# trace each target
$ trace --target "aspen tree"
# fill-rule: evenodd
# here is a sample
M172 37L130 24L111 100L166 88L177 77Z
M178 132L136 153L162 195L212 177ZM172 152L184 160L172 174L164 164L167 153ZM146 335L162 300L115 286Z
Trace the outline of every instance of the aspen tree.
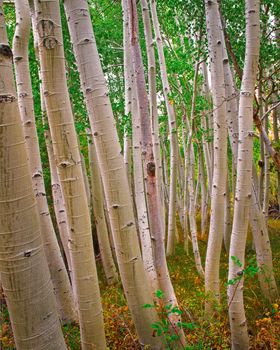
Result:
M210 59L211 85L212 85L213 105L214 110L213 114L214 132L214 163L211 196L211 211L209 235L207 248L205 268L205 289L209 296L209 300L206 301L206 312L209 316L213 309L213 300L219 300L219 278L220 256L223 241L224 223L224 216L227 172L227 136L226 113L223 61L222 28L219 16L219 6L217 0L205 0L206 16L206 21L208 44Z
M239 276L243 272L239 270L244 268L245 256L245 249L248 225L251 196L252 167L253 135L253 103L257 70L258 65L260 38L260 26L259 7L260 5L258 0L246 0L245 6L246 22L246 41L245 64L242 80L240 95L239 114L239 135L238 152L237 173L236 192L235 196L233 226L231 238L229 266L229 274L228 279L231 280ZM244 307L243 294L243 278L237 284L229 285L228 290L229 315L231 331L232 345L232 349L244 350L249 348L249 340L247 332L247 326ZM234 262L237 258L240 262L240 265ZM235 257L234 261L231 257Z
M141 243L144 268L151 287L151 291L154 292L159 289L158 281L154 261L152 243L151 239L147 205L146 200L142 159L141 144L141 130L139 112L137 99L135 95L135 88L133 89L132 108L133 148L134 174L135 201L138 219L139 233Z
M49 162L51 178L51 183L53 203L56 220L58 228L59 234L63 247L67 262L72 284L74 283L72 273L72 269L70 253L69 247L70 235L68 221L66 213L65 205L61 188L61 186L57 170L53 148L53 147L49 130L45 130L45 133L44 133Z
M160 288L163 290L166 303L176 305L178 304L176 298L169 274L165 255L164 244L163 229L159 218L160 214L160 210L159 199L156 184L155 164L153 154L151 128L149 117L148 103L142 57L139 41L138 32L138 24L137 5L135 0L128 0L128 6L130 25L131 53L133 64L136 85L136 89L139 106L141 130L141 142L143 158L144 177L145 177L147 192L147 202L149 213L149 218L151 227L151 231L155 241L154 252L155 256L154 256L158 279Z
M261 289L263 294L271 303L276 301L279 297L278 290L273 270L272 252L270 242L267 225L263 214L261 208L258 198L257 187L258 181L257 176L256 169L253 165L252 198L250 208L250 224L252 228L254 244L256 252L257 262L259 270L258 276L260 284Z
M149 94L148 92L149 103L150 119L152 124L152 128L153 150L156 169L158 194L160 199L160 203L162 212L161 214L162 226L165 232L165 209L164 205L163 184L163 180L162 163L160 145L160 138L158 116L157 96L156 77L156 62L154 46L152 28L148 2L147 0L141 0L141 8L144 27L146 48L148 63L148 78Z
M177 132L176 117L174 105L174 102L171 97L171 91L168 79L165 59L163 47L163 43L158 19L156 1L154 0L149 0L152 17L153 26L159 59L159 64L163 88L163 92L168 118L170 144L170 175L169 198L168 216L167 255L173 254L175 250L175 239L176 217L176 194L178 157L178 143Z
M44 181L37 133L36 129L31 81L29 69L28 54L28 48L31 23L29 13L29 7L28 0L15 1L16 15L16 29L14 37L13 48L19 108L26 142L28 158L32 176L32 182L40 219L40 227L46 255L50 271L60 317L63 322L68 322L76 319L73 296L69 279L57 240L51 217L49 212Z
M64 199L70 232L70 241L71 263L73 271L74 286L76 290L74 291L77 301L81 334L82 349L97 349L104 350L106 346L101 301L93 248L91 223L87 197L83 176L80 152L74 125L74 121L67 87L62 33L60 16L59 1L42 1L35 0L35 13L34 13L38 37L42 84L44 97L50 128L56 162Z
M92 137L90 130L87 130L88 140L88 153L90 166L91 182L91 189L92 199L94 218L97 234L101 258L107 281L109 285L118 282L118 275L113 258L109 239L109 235L105 217L104 209L103 190L102 185L96 152Z
M205 132L209 131L212 127L212 112L207 111L203 111L201 121L202 127L204 131L202 138L203 152L205 156L206 169L208 182L208 186L209 200L212 191L213 169L212 163L213 157L213 142L206 141ZM201 64L201 70L203 78L203 92L206 99L209 103L211 102L210 93L209 82L206 62L204 60Z
M200 179L201 187L201 236L205 238L207 227L207 214L208 204L206 180L205 172L204 167L204 159L202 150L202 146L200 143L198 146L198 157L201 168L201 181Z
M250 225L252 229L253 237L257 258L257 262L259 270L258 276L262 292L266 298L272 302L276 300L278 296L278 292L274 275L273 270L272 255L268 231L261 208L258 196L258 182L255 165L253 161L253 180L251 184L252 188L252 194L250 208ZM230 68L225 42L223 39L224 57L223 61L224 65L225 83L227 106L227 121L229 136L233 158L233 186L235 186L235 170L237 166L238 152L238 93L233 80L232 72ZM230 242L228 244L229 247Z
M12 51L9 46L7 39L3 10L3 0L0 4L0 135L0 266L1 282L8 308L17 349L21 350L38 349L54 350L59 349L66 350L66 346L64 341L56 308L55 298L43 246L40 230L39 217L32 187L31 174L28 163L24 137L17 100L13 74L12 59Z
M189 206L189 218L193 252L195 260L196 267L199 274L204 278L204 271L202 266L197 236L196 210L195 207L195 157L193 143L193 138L195 131L195 111L197 90L197 86L198 72L199 64L196 64L194 80L194 85L191 109L190 124L186 116L185 120L186 126L189 132L187 148L187 160L186 167L188 170L188 184Z
M126 97L126 106L129 105L132 118L132 131L133 153L134 194L136 210L138 221L139 235L141 244L144 269L152 292L156 292L159 288L155 266L154 262L153 251L150 228L146 198L145 193L144 173L143 169L141 143L141 130L138 100L136 94L135 76L133 70L130 47L129 23L129 19L126 0L123 0L123 15L124 35L123 39L124 53L124 60L125 80L125 90L128 91L130 86L131 96L130 105Z
M131 192L132 190L132 152L131 154L132 142L131 137L128 133L128 131L126 131L124 137L124 148L123 152L124 156L124 161L126 169L127 176L130 189Z
M87 0L65 0L64 4L67 16L71 38L73 43L74 52L81 80L81 84L86 104L101 174L103 182L105 195L120 274L128 304L141 344L149 346L153 349L161 349L161 340L152 336L150 325L158 319L154 310L142 308L145 303L153 304L153 299L147 287L134 218L133 206L128 184L125 167L117 134L114 118L106 84L97 49L88 7Z

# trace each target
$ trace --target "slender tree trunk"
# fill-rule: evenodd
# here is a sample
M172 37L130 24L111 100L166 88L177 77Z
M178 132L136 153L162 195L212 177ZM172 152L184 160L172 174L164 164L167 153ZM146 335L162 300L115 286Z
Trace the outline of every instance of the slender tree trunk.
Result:
M132 152L131 154L132 142L131 137L126 130L124 137L124 161L126 169L127 176L130 189L131 193L132 191Z
M52 193L53 203L57 225L59 233L60 238L62 243L68 266L69 271L72 283L73 283L72 269L70 253L69 247L70 235L69 228L63 196L62 194L60 181L58 176L53 147L49 130L45 130L45 139L48 156L49 163L50 167L51 181Z
M185 120L186 126L189 131L189 135L187 147L187 157L188 163L186 167L188 170L188 183L189 205L189 215L190 227L192 242L193 251L195 259L196 267L199 274L204 278L204 272L201 261L197 237L196 209L195 206L195 156L193 144L193 139L196 128L195 123L195 109L196 105L197 85L198 74L199 68L199 64L197 64L195 69L194 84L191 109L191 126L186 116Z
M272 301L277 299L278 293L274 275L270 242L267 228L260 205L258 193L258 179L255 165L253 161L253 167L254 181L252 181L252 193L250 209L250 224L252 229L255 248L257 253L257 261L260 271L258 275L260 281L260 285L263 293L268 299ZM229 64L227 53L225 49L225 43L223 43L224 49L224 62L226 97L229 104L227 102L227 120L230 140L233 157L232 177L233 179L233 198L235 198L234 188L236 181L235 182L238 154L238 99L237 90L233 80L232 73ZM264 266L268 266L270 268L265 268ZM268 285L267 281L270 281Z
M162 212L161 215L162 225L165 231L165 224L164 226L165 216L164 196L163 191L163 179L162 162L160 148L160 138L158 118L157 98L156 75L156 63L152 29L148 3L147 0L141 0L141 5L142 13L145 35L145 39L148 62L148 74L149 96L150 118L152 125L152 130L153 148L155 164L156 168L157 180L158 193L160 197L160 203Z
M17 24L14 38L13 47L17 88L19 99L19 108L26 142L28 158L32 176L32 182L39 214L40 222L40 229L53 284L57 302L59 314L62 322L68 322L76 319L73 296L69 279L56 236L48 206L44 181L38 140L35 121L31 80L29 71L28 50L31 23L29 15L30 14L28 0L15 1L16 11L16 18Z
M73 271L74 285L76 289L75 293L77 300L81 333L82 349L97 349L104 350L106 346L101 301L94 255L92 238L91 221L83 175L81 160L69 95L67 90L63 43L59 5L59 1L41 1L35 0L35 17L39 40L39 53L41 69L42 83L57 167L65 203L70 231L70 244L71 260Z
M239 276L240 272L240 268L244 268L245 258L245 250L251 197L252 165L253 137L253 103L258 62L259 53L260 35L259 0L246 0L246 41L245 64L240 93L239 116L239 135L236 190L234 208L234 215L230 249L229 270L229 281ZM228 292L229 314L230 321L232 342L232 349L244 350L249 348L249 340L247 332L247 324L245 314L243 296L243 279L234 284L228 286ZM238 266L232 258L239 259L241 266Z
M79 149L81 160L82 169L83 177L84 182L86 191L86 196L88 204L89 210L91 210L91 192L90 188L89 179L88 177L86 165L83 153L82 154L80 147L79 140L77 137L78 146L79 144Z
M147 201L149 212L150 227L155 240L155 262L159 284L164 293L164 297L167 304L178 305L176 297L170 278L165 255L163 231L162 223L160 219L161 209L157 188L154 157L153 154L151 127L149 118L148 99L146 89L146 85L141 52L138 35L138 24L137 5L135 0L128 0L128 7L130 24L131 46L131 55L133 64L139 108L140 113L141 133L141 142L143 159L144 175L146 183ZM181 317L171 314L170 319L176 332L181 335L178 341L179 346L184 344L184 333L178 328L177 324Z
M204 166L202 148L200 144L198 147L198 153L199 161L201 165L201 182L200 180L201 186L201 236L204 238L206 236L207 230L207 213L208 205L207 194L207 190L206 183Z
M132 110L132 121L133 143L133 153L134 175L135 180L134 185L135 199L138 221L140 241L141 241L143 263L146 274L151 287L152 293L159 289L156 271L154 262L152 244L150 232L150 227L149 223L148 212L145 194L145 187L142 161L141 142L141 129L139 112L137 100L135 94L135 87L133 87Z
M202 119L201 120L204 131L203 137L202 142L203 140L203 148L205 156L206 163L206 167L208 182L208 187L209 197L210 199L212 189L213 175L213 168L212 164L213 154L213 142L206 139L205 133L212 135L213 129L213 113L209 111L204 111L202 115ZM207 66L204 60L201 64L201 69L203 77L203 91L207 101L211 106L211 100L209 84Z
M0 270L2 286L7 303L17 350L38 349L66 349L56 308L55 298L51 281L40 232L39 217L33 190L24 137L16 95L13 73L12 60L12 51L8 44L6 33L3 10L3 0L0 4L0 135L0 245Z
M114 262L110 245L109 235L105 218L104 209L103 191L99 168L97 158L96 151L90 131L88 129L88 151L90 167L91 177L91 188L93 208L95 225L96 226L98 241L100 252L102 262L108 284L115 284L118 280L118 276L116 268Z
M213 303L219 300L220 295L219 286L220 286L219 279L220 255L223 241L225 200L227 172L227 135L226 112L224 78L223 59L222 31L219 13L219 6L217 0L205 0L206 12L206 21L210 62L211 78L213 101L214 115L214 158L213 181L211 193L211 213L209 234L206 257L205 270L205 289L209 296L209 300L206 301L206 312L209 316L213 310Z
M168 230L167 253L169 255L174 253L175 246L174 242L176 222L176 195L177 173L178 151L178 145L177 130L175 109L173 104L174 102L171 96L171 92L167 75L167 71L160 28L157 13L156 0L150 0L150 5L155 38L157 46L159 59L159 64L163 89L163 93L168 117L170 148L170 176L169 197L168 220Z
M269 204L270 184L270 156L267 148L265 148L264 153L264 193L262 207L263 214L265 218L266 222L266 225L268 222L268 216ZM268 135L268 117L266 117L264 122L265 126L265 130ZM265 108L265 113L267 110L267 108Z
M227 179L226 192L225 209L224 228L224 233L223 237L224 241L224 246L227 253L229 252L230 247L231 227L231 222L230 211L231 207L230 202L230 197L229 178L229 173Z
M98 161L103 182L106 200L121 278L125 293L141 344L150 345L152 349L161 349L161 339L152 337L149 326L158 319L154 310L142 308L144 303L153 303L151 293L146 287L146 282L134 218L133 206L128 184L125 167L118 138L113 114L95 40L87 2L86 0L65 0L64 4L68 20L69 28L81 81L81 84L85 99L97 154Z
M189 204L189 216L191 236L192 240L192 244L195 261L196 267L199 274L204 278L204 272L201 261L197 237L197 227L195 211L195 193L194 188L195 166L195 161L193 145L191 143L188 147L189 149L188 160L189 158L188 167L188 182Z
M189 224L189 205L190 197L189 199L188 178L188 172L189 154L188 149L189 149L186 144L187 142L186 136L187 132L186 127L184 127L183 132L184 152L184 187L183 202L184 210L183 208L184 218L183 230L184 236L184 249L187 255L189 254Z
M280 106L278 105L273 111L273 128L274 142L277 144L279 144L279 128L278 124L280 123ZM277 174L277 196L278 210L280 214L280 172L278 169ZM277 100L277 95L274 93L272 96L272 100L275 104Z
M142 159L141 140L141 128L139 107L136 92L136 87L135 76L133 70L133 66L131 58L131 51L129 27L129 16L126 3L124 1L123 6L124 40L124 55L125 59L124 63L125 67L125 76L127 76L126 85L131 86L132 97L131 102L132 127L133 145L133 156L134 186L135 202L138 221L139 234L142 250L142 256L145 272L150 286L153 293L159 288L155 266L154 262L152 244L150 228L148 211L145 192L145 185Z

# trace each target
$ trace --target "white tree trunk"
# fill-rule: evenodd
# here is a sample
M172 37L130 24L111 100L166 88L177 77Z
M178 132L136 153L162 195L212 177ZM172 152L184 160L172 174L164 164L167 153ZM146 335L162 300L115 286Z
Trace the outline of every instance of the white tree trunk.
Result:
M200 180L201 188L201 235L204 239L207 233L207 225L208 213L207 215L208 205L207 190L206 183L204 167L204 163L203 161L204 159L201 145L198 145L198 154L199 160L201 167L201 182Z
M160 144L160 137L158 117L157 98L156 75L156 63L152 29L150 14L147 0L141 0L141 7L144 27L146 48L147 53L148 65L148 77L149 95L150 119L152 123L152 130L153 148L155 164L156 165L157 183L158 191L162 213L161 214L162 225L165 232L165 224L164 226L165 217L164 194L162 161L161 157Z
M6 299L17 349L21 350L38 349L54 350L59 349L66 350L66 346L64 341L56 308L55 298L43 246L40 230L39 217L33 190L24 137L16 95L13 73L12 60L12 51L8 44L2 6L4 1L0 0L0 131L1 135L0 142L1 153L0 160L0 270L3 291Z
M130 53L131 53L129 33L129 18L127 9L127 5L124 1L123 6L124 40L124 56L126 59L124 62L125 75L127 78L125 85L130 86L132 94L131 104L132 126L133 148L133 160L134 184L134 190L136 211L138 220L139 235L141 244L144 268L152 293L159 289L158 281L154 262L152 244L150 228L148 211L145 192L145 187L143 166L141 144L141 129L139 107L136 92L136 86L131 57Z
M176 116L173 104L174 102L170 96L171 92L168 79L162 39L158 18L156 0L150 0L150 6L155 37L155 40L157 45L161 77L163 88L163 93L168 117L170 148L170 176L169 197L168 220L168 232L167 251L167 255L173 254L175 249L175 239L176 217L176 195L177 173L178 145L177 133Z
M135 77L136 89L139 106L141 130L141 142L143 161L143 167L146 187L147 201L151 231L154 236L155 241L154 252L154 257L160 289L164 292L164 300L166 304L178 305L175 293L171 281L167 265L164 247L164 243L162 222L160 218L161 213L160 202L157 189L157 180L155 170L156 170L153 153L151 128L151 124L149 118L149 107L147 95L145 78L141 50L139 42L139 34L137 8L136 0L128 0L128 9L130 25L131 53ZM185 342L183 330L178 327L178 323L181 319L175 314L169 314L169 318L173 326L170 332L179 334L180 338L176 342L179 346Z
M140 250L134 218L133 206L128 184L125 167L118 138L113 114L108 92L98 54L88 7L87 0L65 0L64 4L68 20L69 28L81 81L81 84L85 99L97 154L98 161L103 182L105 194L120 273L125 293L141 344L150 345L152 349L161 349L161 339L152 337L149 327L157 318L155 311L143 308L144 303L153 303L151 293L146 287L146 280Z
M127 133L129 132L125 132L124 139L124 149L123 154L124 152L124 162L125 164L128 181L131 193L132 193L132 152L131 154L132 143L131 136Z
M239 136L238 151L237 174L236 192L235 196L233 225L231 238L229 266L229 274L228 279L232 280L240 275L240 269L244 269L245 259L245 250L251 197L252 167L253 139L253 103L258 62L259 53L260 35L259 0L246 0L246 41L245 64L240 93L239 116ZM249 346L249 340L247 332L247 324L245 314L243 296L243 278L240 281L228 287L229 316L230 320L232 344L232 349L237 350L247 350ZM231 257L238 258L243 267L238 266Z
M90 131L88 129L88 153L90 166L91 180L91 189L94 219L97 232L98 241L100 252L102 262L108 284L115 284L118 280L118 275L113 258L110 244L109 235L106 222L104 210L104 206L103 191L96 151Z
M17 26L14 37L13 47L15 67L15 72L20 113L26 142L28 158L32 176L32 183L39 213L40 223L40 229L53 284L59 313L61 320L66 323L76 319L73 296L69 279L56 236L48 206L42 168L38 139L36 129L31 81L29 69L28 54L29 56L28 48L31 23L29 15L30 14L28 0L15 1Z
M193 252L195 260L196 267L198 272L200 276L204 278L204 272L201 261L197 237L197 228L195 208L195 192L194 188L195 180L194 182L195 172L195 159L193 146L191 143L188 147L188 152L187 156L188 162L188 182L189 204L189 213L190 229L192 241Z
M206 14L206 23L210 60L211 82L213 99L214 137L214 148L213 157L214 161L213 180L211 194L211 212L209 234L206 257L205 268L205 290L209 297L206 303L206 313L210 316L213 310L213 305L217 300L219 303L220 293L219 269L220 267L220 255L223 241L225 200L227 172L227 134L226 113L225 94L223 60L222 29L219 13L219 5L217 0L205 0Z
M66 211L70 230L70 241L71 263L73 271L74 285L76 289L75 294L77 298L81 336L82 349L97 349L104 350L106 345L102 309L93 246L90 214L84 181L80 154L69 95L67 88L62 33L59 4L59 0L42 2L35 0L35 18L39 39L39 53L41 69L42 83L52 139L58 172L66 207Z
M55 160L54 152L49 130L45 130L45 139L50 169L53 204L55 213L56 220L60 238L62 243L67 262L72 284L74 283L72 274L72 270L70 252L69 247L70 235L68 222L66 212L65 205L61 189L61 186L57 171Z
M224 225L224 231L223 235L224 245L226 252L229 253L230 244L231 228L231 218L230 213L231 215L230 208L231 210L230 200L230 196L229 179L229 175L228 173L226 188L225 210Z
M150 232L150 228L148 214L145 192L144 177L142 160L141 141L141 132L140 119L137 100L135 94L135 89L134 87L132 103L132 121L133 143L133 148L134 180L134 188L136 208L138 220L139 232L142 250L142 256L145 270L152 292L154 292L159 289L158 281L154 262L152 244Z

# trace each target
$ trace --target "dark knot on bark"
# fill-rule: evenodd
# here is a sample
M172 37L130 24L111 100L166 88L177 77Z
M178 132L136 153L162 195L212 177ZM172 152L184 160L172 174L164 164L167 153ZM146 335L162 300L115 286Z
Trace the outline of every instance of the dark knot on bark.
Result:
M155 176L155 168L156 170L155 164L152 160L151 162L147 163L147 172L149 176Z
M9 45L4 44L0 44L0 55L1 55L7 58L12 58L13 56L12 50L11 49Z

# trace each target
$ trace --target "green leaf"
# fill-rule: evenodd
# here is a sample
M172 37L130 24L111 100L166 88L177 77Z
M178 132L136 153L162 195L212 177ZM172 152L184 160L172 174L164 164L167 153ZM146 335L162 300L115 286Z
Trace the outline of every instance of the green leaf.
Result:
M242 263L241 262L237 257L233 256L231 256L232 261L239 267L242 267Z
M164 294L162 290L158 290L155 292L155 296L160 299L162 299L164 296Z

